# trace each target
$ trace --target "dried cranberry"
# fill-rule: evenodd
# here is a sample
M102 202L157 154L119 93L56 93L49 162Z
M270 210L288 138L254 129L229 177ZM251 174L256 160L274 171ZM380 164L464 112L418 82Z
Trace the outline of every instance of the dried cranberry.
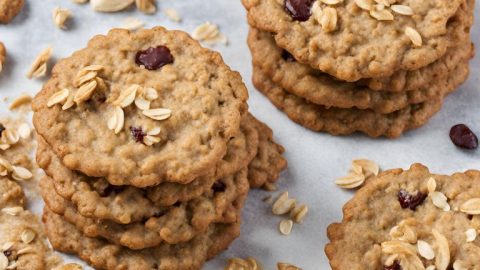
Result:
M414 211L418 206L422 204L427 197L427 194L420 192L418 192L414 195L410 194L405 190L400 190L398 194L398 199L402 208L407 209L405 208L409 208Z
M283 51L282 53L282 57L285 61L290 62L295 62L296 60L288 51L284 50Z
M467 149L476 149L478 146L478 139L476 135L472 132L470 128L463 124L459 124L452 127L449 134L452 141L456 146Z
M4 130L5 132L5 128L6 129L4 125L0 123L0 137L2 134Z
M384 266L384 270L401 270L402 268L398 261L394 261L392 265L390 266Z
M221 182L218 181L213 184L212 189L215 193L224 192L226 189L226 185L222 182Z
M162 46L156 47L151 47L146 50L137 52L135 59L136 64L140 66L141 65L145 66L146 69L151 70L156 70L168 64L173 64L174 58L170 51L168 47Z
M285 0L285 9L290 16L295 20L300 21L306 21L310 18L311 14L311 7L314 1L315 0Z
M142 128L130 127L130 130L132 135L137 143L143 143L143 140L144 138L147 134L143 132Z
M120 186L108 185L104 190L99 193L100 196L103 197L107 197L111 195L112 194L117 194L123 192L125 188L124 186Z

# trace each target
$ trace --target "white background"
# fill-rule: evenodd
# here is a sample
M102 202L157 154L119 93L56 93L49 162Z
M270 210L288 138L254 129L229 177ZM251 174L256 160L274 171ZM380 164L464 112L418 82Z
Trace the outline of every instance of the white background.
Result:
M204 269L223 269L227 258L253 256L262 262L265 269L276 269L275 264L280 261L289 262L305 269L329 269L328 261L322 249L328 241L325 228L331 223L342 219L342 205L354 194L340 189L333 183L335 178L345 175L352 159L364 157L377 161L383 169L402 167L407 169L413 162L421 162L437 173L451 173L480 167L480 150L467 152L453 146L448 136L450 127L458 123L466 123L480 136L480 60L477 56L472 63L471 77L458 91L447 98L443 109L424 127L408 133L396 140L372 139L362 135L335 137L325 134L312 132L293 123L252 87L250 54L246 42L248 28L245 12L239 0L167 0L159 1L160 12L152 16L144 15L133 9L118 14L103 14L93 12L88 5L77 5L67 0L26 0L27 4L22 13L10 25L0 25L0 40L4 42L8 50L9 56L4 72L0 74L0 97L15 97L24 92L35 94L41 87L42 81L26 79L25 75L32 61L40 51L49 45L53 46L55 59L62 58L83 47L92 36L105 33L111 28L121 25L124 18L131 16L137 17L146 22L148 27L162 25L172 29L181 29L191 33L196 26L208 20L219 25L230 41L229 46L218 45L213 48L222 52L226 63L236 70L240 71L250 91L250 108L255 115L272 127L278 142L285 146L289 167L280 179L279 190L288 190L292 196L310 207L310 212L304 224L294 228L290 236L280 236L277 227L281 219L270 214L270 208L260 200L268 194L263 191L252 191L243 213L242 234L225 253L207 264ZM71 9L74 15L68 31L59 30L52 23L51 14L56 5ZM175 23L168 20L162 12L163 8L175 8L183 19L182 23ZM473 42L480 44L479 27L473 27ZM31 202L32 208L39 214L43 202ZM7 111L4 104L0 110L4 115ZM479 15L478 4L474 12Z

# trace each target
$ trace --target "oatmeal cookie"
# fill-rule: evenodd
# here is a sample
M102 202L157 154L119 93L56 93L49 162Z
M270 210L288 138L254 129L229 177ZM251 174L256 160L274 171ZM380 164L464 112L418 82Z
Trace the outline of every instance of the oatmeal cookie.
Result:
M436 99L419 104L410 105L404 109L388 114L381 114L368 110L329 108L311 103L300 97L290 94L280 87L276 85L261 72L254 67L253 81L258 90L265 94L276 107L285 112L290 119L306 127L315 131L322 131L330 133L334 135L347 135L358 131L366 134L372 137L385 136L391 138L397 137L407 130L419 127L425 124L436 112L440 110L443 100L442 95ZM462 83L468 77L469 69L468 64L460 64L457 71L450 76L445 82L439 83L438 87L445 87L452 91Z
M252 53L253 63L266 74L278 85L293 94L306 99L313 103L329 107L370 109L383 114L390 113L403 108L411 104L421 103L435 98L439 95L445 95L441 91L447 89L430 87L440 79L447 76L457 68L458 63L464 63L472 58L474 54L474 46L469 42L463 42L458 48L452 49L442 58L420 70L399 72L390 78L380 79L356 83L342 82L325 73L313 69L306 65L297 62L289 56L287 52L276 46L273 37L268 33L251 28L249 36L249 45ZM361 84L371 84L396 85L395 90L399 89L403 92L396 93L375 91Z
M299 61L331 75L341 80L352 82L364 78L388 77L401 70L415 70L426 66L441 58L451 48L457 46L459 40L465 40L473 21L473 0L441 1L437 0L421 1L407 0L399 2L389 1L384 11L370 12L359 7L354 0L346 0L334 5L328 6L322 2L314 0L242 0L248 11L248 18L251 25L263 31L274 33L276 43L289 52ZM410 7L414 13L411 17L391 12L389 6L391 2ZM421 38L421 46L415 45L406 32L418 33ZM379 13L389 13L392 20L383 21L373 18Z
M257 155L248 166L248 177L251 188L260 188L265 187L266 184L271 183L275 183L278 179L280 172L284 170L287 166L287 161L282 155L284 151L284 148L273 140L273 132L267 125L251 116L249 116L255 124L259 134L260 141Z
M415 164L408 170L396 169L383 172L378 176L368 181L343 208L343 222L330 225L327 232L331 242L325 248L332 270L353 269L424 269L430 266L440 270L453 269L480 269L478 262L480 251L480 238L475 237L480 227L480 198L480 172L471 170L464 173L457 173L450 176L433 174L423 165Z
M16 262L16 269L21 270L50 270L60 262L59 258L53 254L47 244L43 226L36 216L29 211L22 209L25 205L25 198L22 189L19 185L5 177L0 177L0 184L0 247L1 251L0 256L5 256L11 266Z
M229 141L227 153L217 165L215 175L207 174L186 185L165 182L157 186L146 189L142 189L129 186L112 186L103 178L88 177L80 173L74 172L66 168L41 137L38 138L37 161L40 167L44 169L49 176L53 178L55 189L59 195L73 203L81 214L87 217L103 219L109 219L118 223L126 224L151 217L165 206L169 206L179 202L185 202L197 197L211 188L215 180L232 174L247 166L257 153L259 142L254 117L249 115L242 120L240 133Z
M6 49L3 43L0 40L0 73L1 73L5 64L7 54Z
M46 225L48 237L54 248L60 251L68 253L76 254L97 269L101 269L114 270L118 269L133 270L149 270L153 269L166 270L200 269L205 261L213 257L228 247L233 240L240 234L240 227L239 223L227 224L212 224L206 233L201 234L189 242L175 245L161 244L157 247L135 251L110 243L100 239L86 237L72 225L63 220L61 216L57 215L45 208L43 219Z
M24 5L24 0L0 0L0 23L7 24L11 21L12 21L14 17L18 15L22 9Z
M87 47L58 62L53 70L52 77L33 101L34 123L37 131L49 144L68 169L80 171L91 177L103 177L113 185L130 185L138 187L146 187L168 182L187 184L205 173L223 158L227 150L227 143L238 131L242 116L246 114L248 94L239 74L225 65L220 55L202 47L185 33L158 27L134 32L118 29L111 30L107 36L97 36L90 41Z
M212 223L234 223L239 221L238 215L249 190L246 168L234 175L223 178L217 181L211 190L199 197L187 202L161 209L153 216L140 222L123 225L111 221L88 218L79 214L74 205L55 193L52 180L45 176L40 183L42 195L49 209L55 213L63 216L66 221L73 224L88 237L102 237L112 242L135 250L154 247L162 243L175 244L187 242L198 235L204 233Z

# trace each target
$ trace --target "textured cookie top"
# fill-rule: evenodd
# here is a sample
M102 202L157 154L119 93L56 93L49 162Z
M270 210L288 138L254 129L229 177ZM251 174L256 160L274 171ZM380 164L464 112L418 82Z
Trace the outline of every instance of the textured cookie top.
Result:
M133 32L115 29L106 36L97 36L89 42L88 47L59 62L54 68L52 77L34 100L34 123L39 134L43 136L67 167L95 177L106 177L110 183L117 185L149 186L164 182L188 183L207 171L225 155L227 141L238 131L242 115L246 112L248 94L239 74L230 70L224 63L219 54L203 48L185 33L158 28Z
M401 69L408 70L417 69L429 64L440 58L472 24L473 0L467 5L464 0L445 1L433 0L423 1L407 0L401 1L331 0L242 0L248 11L249 21L253 26L265 31L274 33L277 44L286 49L299 60L343 80L354 81L365 78L388 76Z
M25 197L23 192L20 186L7 178L3 177L0 180L0 233L0 265L7 261L9 266L16 264L14 269L23 270L42 270L51 269L60 262L53 254L47 245L43 227L37 217L30 212L23 209Z
M479 269L478 258L480 251L480 238L475 237L480 227L480 171L469 171L448 176L431 174L426 167L415 163L408 171L397 169L384 172L374 179L367 182L344 207L344 218L341 224L334 224L329 227L328 234L331 241L325 248L333 270L352 269L423 269L433 265L439 270L454 269Z
M450 49L442 58L419 70L398 72L394 76L375 80L367 80L363 82L352 83L340 81L327 74L311 68L309 65L302 64L294 60L287 52L276 45L273 37L268 33L251 28L248 41L254 64L263 70L276 83L287 91L317 104L329 107L371 109L377 112L385 114L404 108L410 104L421 103L435 98L439 95L443 95L442 90L431 86L438 83L439 78L448 77L450 73L454 72L459 63L463 63L472 58L474 53L473 46L468 38L457 47ZM391 90L403 92L388 92L371 90L363 84L373 85Z

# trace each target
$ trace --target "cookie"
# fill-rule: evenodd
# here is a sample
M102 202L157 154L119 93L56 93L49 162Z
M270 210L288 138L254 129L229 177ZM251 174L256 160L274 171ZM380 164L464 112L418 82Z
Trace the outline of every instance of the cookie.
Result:
M25 205L25 198L22 189L19 185L3 176L0 180L0 208L0 256L5 256L10 265L17 264L15 269L22 270L50 270L60 262L47 245L43 227L38 218L29 211L22 209ZM32 235L35 238L31 239Z
M250 120L255 123L260 139L257 155L248 166L248 177L251 188L260 188L265 187L268 183L273 184L278 180L280 172L284 170L287 166L287 161L282 155L284 148L273 140L273 132L266 124L249 115Z
M264 94L279 109L285 112L290 119L305 127L315 131L323 131L335 135L345 135L357 132L362 132L372 137L385 136L391 138L399 137L405 131L422 126L440 109L443 101L443 97L419 104L410 105L404 109L388 114L381 114L368 110L329 108L311 103L302 98L290 94L280 87L276 85L261 72L254 67L253 78L253 82L256 88ZM458 70L450 75L450 77L436 87L444 87L452 91L468 77L469 69L468 64L459 64Z
M207 232L198 236L187 243L175 245L162 244L156 247L137 251L133 251L117 245L112 244L100 239L85 237L72 225L62 219L62 217L53 213L46 208L44 211L43 219L46 225L47 233L49 239L53 247L61 252L76 254L97 269L152 270L150 269L167 270L200 269L205 261L213 257L228 247L231 242L240 234L240 226L238 223L230 224L217 224L211 225Z
M50 210L57 214L62 215L65 220L73 224L87 237L102 237L113 243L135 250L158 246L160 243L176 244L189 241L196 236L205 232L211 223L233 223L238 222L239 218L238 214L240 211L249 189L246 170L242 170L234 175L223 178L217 181L210 191L190 201L161 209L158 213L144 221L123 225L111 221L88 218L79 214L74 205L55 193L52 180L45 176L40 183L42 196Z
M478 262L480 238L467 236L473 232L475 236L480 227L479 205L480 191L480 172L471 170L464 173L457 173L450 176L432 174L424 165L414 164L408 170L396 169L383 172L377 177L368 181L343 208L344 219L341 223L333 224L328 227L328 235L330 242L325 249L333 270L352 269L424 269L430 266L443 270L450 269L480 269Z
M65 167L41 137L38 138L37 161L40 167L44 169L48 175L54 179L55 189L59 195L75 204L80 214L89 217L104 219L109 219L118 223L126 224L151 217L165 206L173 205L178 202L188 201L199 196L211 188L215 180L234 173L247 166L255 156L259 145L256 127L253 115L243 119L240 132L237 136L229 141L227 153L217 165L215 176L210 174L202 177L187 185L172 183L164 183L148 189L141 189L129 186L116 187L109 184L105 179L88 177L82 174L73 172Z
M12 21L14 17L18 15L22 9L24 5L24 0L0 0L0 23L7 24Z
M408 0L397 3L409 7L414 12L412 16L393 14L389 6L393 1L385 2L389 5L382 10L366 11L359 7L354 0L346 0L334 5L329 6L319 1L311 0L242 0L247 9L249 23L260 30L273 33L278 46L287 50L299 61L331 75L341 80L352 82L364 78L388 77L400 70L415 70L426 66L441 58L449 49L457 45L458 40L465 40L473 21L473 0L459 0L446 2L437 0L421 1ZM383 17L386 21L378 20L379 16ZM419 42L416 34L420 35Z
M277 47L271 34L251 28L248 42L252 53L253 63L272 79L272 81L294 95L304 98L310 102L328 107L370 109L383 114L390 113L403 108L411 104L421 103L435 98L439 95L444 95L439 88L431 87L438 79L446 76L456 68L459 63L464 63L473 57L475 47L469 42L465 42L458 47L447 52L445 56L421 70L399 72L390 79L376 79L371 84L397 85L403 87L401 93L386 93L372 90L357 83L342 82L324 73L313 69L306 65L294 61L284 50Z
M0 40L0 73L1 73L5 64L7 54L6 49L3 43Z
M238 131L242 117L246 112L248 94L239 74L225 65L220 55L202 47L185 33L158 28L133 32L117 29L111 30L108 35L94 37L86 48L57 63L50 79L33 101L33 121L37 131L49 144L68 169L80 171L91 177L103 177L113 185L129 185L139 187L146 187L168 182L186 184L203 175L223 158L227 149L227 143Z

